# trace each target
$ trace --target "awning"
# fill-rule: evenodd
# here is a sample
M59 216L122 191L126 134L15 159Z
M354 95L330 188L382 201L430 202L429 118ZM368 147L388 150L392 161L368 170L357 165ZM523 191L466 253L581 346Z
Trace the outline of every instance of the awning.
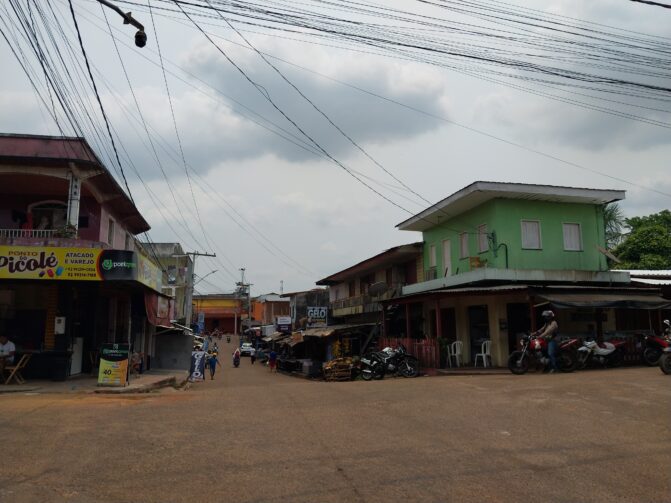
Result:
M620 293L616 292L610 293L591 293L584 292L580 293L537 293L535 297L546 300L558 309L575 308L609 308L642 309L649 310L666 309L671 307L671 301L663 298L657 295L650 295L631 293Z
M163 328L172 328L171 320L174 316L171 316L173 308L173 303L170 297L147 290L144 296L147 319L152 325Z
M377 323L367 323L365 324L351 324L335 325L327 327L311 328L303 331L303 337L314 337L325 338L336 334L356 331L362 329L366 329L371 330Z

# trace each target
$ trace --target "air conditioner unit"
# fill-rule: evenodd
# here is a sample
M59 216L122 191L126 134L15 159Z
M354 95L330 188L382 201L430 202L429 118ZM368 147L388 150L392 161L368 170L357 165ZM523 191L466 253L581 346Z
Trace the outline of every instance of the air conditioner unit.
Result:
M425 271L425 280L432 280L437 279L437 271L436 267L432 267Z

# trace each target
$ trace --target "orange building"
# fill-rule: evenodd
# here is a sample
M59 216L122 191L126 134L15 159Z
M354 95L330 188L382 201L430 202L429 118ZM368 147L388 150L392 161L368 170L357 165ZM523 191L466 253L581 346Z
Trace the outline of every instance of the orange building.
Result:
M194 307L193 320L198 321L199 317L204 316L204 327L206 332L210 332L217 329L225 333L241 333L241 318L247 318L246 298L242 298L235 294L208 294L206 295L194 295L193 299Z

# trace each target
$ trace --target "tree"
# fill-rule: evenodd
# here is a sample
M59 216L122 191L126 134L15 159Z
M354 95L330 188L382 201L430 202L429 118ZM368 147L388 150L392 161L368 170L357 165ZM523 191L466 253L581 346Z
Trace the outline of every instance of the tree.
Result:
M605 206L604 211L605 237L606 246L609 250L614 248L622 242L623 238L622 231L625 224L625 217L618 203L612 203Z
M617 265L617 269L671 269L671 213L668 209L661 212L647 216L625 219L625 224L631 231L623 242L616 247L612 252L623 262Z

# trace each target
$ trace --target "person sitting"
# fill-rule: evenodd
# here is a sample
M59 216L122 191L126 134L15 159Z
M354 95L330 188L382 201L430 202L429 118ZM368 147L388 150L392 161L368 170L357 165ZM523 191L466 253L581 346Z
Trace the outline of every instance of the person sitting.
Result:
M138 376L142 373L142 354L136 351L134 351L131 356L131 371L133 375Z
M9 340L5 334L0 334L0 373L7 366L14 363L14 358L16 350L14 343Z

